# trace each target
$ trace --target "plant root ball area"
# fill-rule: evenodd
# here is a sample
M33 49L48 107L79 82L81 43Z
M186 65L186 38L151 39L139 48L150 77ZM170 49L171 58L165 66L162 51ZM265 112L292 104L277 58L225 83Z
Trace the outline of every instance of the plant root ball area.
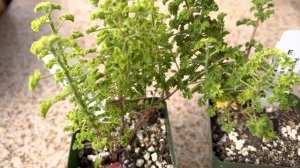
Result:
M95 151L92 147L90 142L85 142L85 146L83 150L79 151L80 165L81 168L94 168L94 161L98 158L102 158L101 168L134 168L138 167L145 168L173 168L172 162L167 139L165 124L165 120L160 116L159 112L153 113L152 114L147 122L143 124L143 125L133 138L131 142L126 146L120 146L116 147L115 153L110 153L108 150L104 151ZM137 124L141 113L135 112L125 116L126 127L133 129Z
M255 164L260 164L282 166L291 167L300 165L300 124L297 114L293 109L288 111L279 111L273 112L268 114L273 124L276 136L274 140L268 141L264 139L257 138L251 135L251 134L245 126L245 118L241 117L237 119L238 125L233 132L229 133L224 132L221 128L221 126L217 124L215 118L212 118L212 129L213 149L214 153L221 161L232 162Z

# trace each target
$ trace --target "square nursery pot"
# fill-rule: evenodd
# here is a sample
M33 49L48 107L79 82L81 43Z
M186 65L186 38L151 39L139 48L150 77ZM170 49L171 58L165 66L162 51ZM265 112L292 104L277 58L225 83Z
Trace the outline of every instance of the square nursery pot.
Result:
M161 114L161 118L164 118L165 122L163 123L165 123L167 138L169 149L171 155L172 163L174 166L174 168L178 168L178 160L177 160L175 148L171 131L171 128L168 113L166 102L164 100L163 105L164 103L164 107L163 109L159 109L159 111ZM76 139L76 133L78 132L74 132L72 136L70 148L69 154L67 167L70 168L79 168L80 163L79 156L79 150L73 150L72 146ZM151 100L151 98L148 99Z
M291 167L277 166L269 165L257 164L239 163L230 162L220 161L218 157L215 155L213 151L212 152L212 158L211 162L212 168L299 168L300 166L299 164L297 167ZM298 113L297 117L298 116L300 115L300 100L298 96L293 95L297 100L298 101L295 107L294 106L294 111ZM211 135L213 135L212 132L212 130L211 131ZM210 128L212 129L212 127Z

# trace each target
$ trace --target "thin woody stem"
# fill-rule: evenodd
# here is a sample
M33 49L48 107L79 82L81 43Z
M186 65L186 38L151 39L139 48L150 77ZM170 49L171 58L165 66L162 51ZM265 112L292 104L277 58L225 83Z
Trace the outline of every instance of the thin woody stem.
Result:
M254 38L258 28L260 22L258 18L256 21L255 27L254 28L249 42L251 42ZM248 58L249 58L252 47L251 45L250 45L247 50L247 55L246 53L247 57Z

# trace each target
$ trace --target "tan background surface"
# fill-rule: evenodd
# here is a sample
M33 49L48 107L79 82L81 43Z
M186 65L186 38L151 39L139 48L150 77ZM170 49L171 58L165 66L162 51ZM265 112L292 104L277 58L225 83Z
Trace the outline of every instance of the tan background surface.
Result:
M43 67L42 63L37 61L29 52L30 45L33 41L38 39L39 35L33 33L30 29L30 21L37 16L32 11L33 7L40 0L14 0L8 11L0 18L0 167L29 167L43 167L47 168L62 167L66 166L70 138L70 134L63 132L62 127L65 123L64 117L67 110L71 105L67 103L61 103L57 105L50 111L47 119L42 119L37 115L39 102L44 98L54 95L60 88L54 84L53 79L48 79L41 84L35 93L30 93L27 89L27 79L29 74L33 72L35 68L39 68ZM197 95L191 100L184 100L179 92L168 101L168 105L175 143L181 168L207 168L210 164L210 145L209 121L203 108L198 107L196 102L199 95ZM273 47L283 32L289 29L300 29L300 0L275 0L276 8L276 14L266 23L259 28L257 36L267 47ZM217 0L220 5L221 10L229 13L227 17L227 28L231 33L226 39L232 44L241 44L250 38L251 29L243 27L236 28L235 24L236 20L242 17L249 16L248 7L250 0ZM88 15L84 15L93 8L84 0L61 0L65 10L74 13L77 17L77 22L71 27L79 30L87 27ZM83 41L82 44L87 45L91 41ZM63 31L68 34L69 28Z

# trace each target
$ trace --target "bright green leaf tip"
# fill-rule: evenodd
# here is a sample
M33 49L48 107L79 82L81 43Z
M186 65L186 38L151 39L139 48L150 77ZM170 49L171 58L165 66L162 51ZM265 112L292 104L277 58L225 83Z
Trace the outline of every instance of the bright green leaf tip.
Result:
M58 19L58 20L63 21L68 20L74 22L74 15L70 14L66 14L66 15L59 16Z
M34 12L37 12L42 10L43 11L46 13L50 12L50 11L55 9L60 10L61 8L61 7L58 3L48 2L41 2L37 4L34 9Z
M40 114L39 112L40 116L42 116L44 119L46 117L47 113L49 110L52 104L52 103L51 99L47 99L43 101L40 105Z
M40 79L41 74L39 70L35 70L34 75L31 75L29 78L29 86L28 84L29 88L30 91L34 91L34 90L36 87Z
M42 16L36 19L31 22L31 28L34 32L38 32L40 28L40 27L42 24L47 22L47 20L46 16Z

